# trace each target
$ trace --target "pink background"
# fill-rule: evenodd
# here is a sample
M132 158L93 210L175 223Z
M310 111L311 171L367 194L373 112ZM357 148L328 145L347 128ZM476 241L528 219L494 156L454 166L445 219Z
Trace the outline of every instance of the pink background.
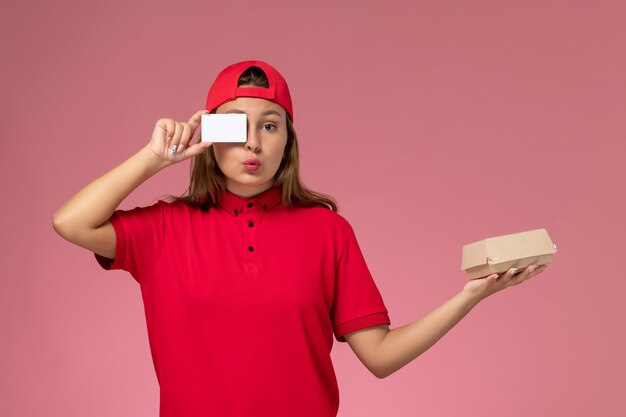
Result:
M352 223L367 261L390 311L393 328L413 322L459 291L467 280L460 269L461 245L486 237L545 227L559 248L552 266L538 278L488 298L429 351L383 381L369 374L347 344L335 343L332 354L340 386L340 416L626 416L626 352L624 248L626 199L624 195L626 122L626 8L623 1L563 1L383 2L194 1L86 1L4 2L0 13L2 130L2 278L0 282L0 416L157 416L158 387L150 356L139 288L128 273L101 271L90 253L63 240L51 228L52 213L74 193L146 144L158 117L186 120L203 106L210 83L224 66L245 59L265 59L281 71L291 87L302 156L302 179L311 188L337 197L341 213ZM188 164L181 164L158 174L130 195L121 208L150 204L164 194L182 194L188 182Z

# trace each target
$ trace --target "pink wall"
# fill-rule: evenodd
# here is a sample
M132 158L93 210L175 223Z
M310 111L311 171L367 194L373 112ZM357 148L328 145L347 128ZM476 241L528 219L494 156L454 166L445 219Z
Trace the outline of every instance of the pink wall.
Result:
M150 357L139 288L127 272L103 272L89 253L62 240L51 228L52 213L73 193L144 146L158 117L185 119L203 106L210 83L222 67L243 59L263 59L275 65L289 81L302 154L302 175L307 186L338 198L341 212L352 224L390 312L393 328L412 322L461 290L466 280L460 268L461 245L484 237L545 227L559 248L552 266L538 278L488 298L428 352L384 381L370 375L346 344L335 345L332 353L340 386L340 416L626 416L625 275L623 271L626 199L624 195L626 133L626 9L622 1L563 1L385 2L344 1L307 3L275 1L5 2L0 13L2 37L1 93L3 150L0 154L3 192L0 309L0 416L157 416L158 388ZM121 208L150 204L163 194L184 192L188 173L186 163L156 175L128 198Z

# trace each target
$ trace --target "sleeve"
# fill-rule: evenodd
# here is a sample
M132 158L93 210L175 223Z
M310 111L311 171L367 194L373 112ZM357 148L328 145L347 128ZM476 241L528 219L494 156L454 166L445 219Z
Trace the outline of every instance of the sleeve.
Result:
M367 266L352 227L346 220L342 218L343 228L343 244L336 262L335 275L335 284L331 314L331 318L336 340L340 342L346 342L344 335L353 331L380 324L390 324L388 312L380 293Z
M163 246L165 227L165 211L168 203L160 200L153 205L146 207L137 207L131 210L116 210L110 219L115 231L116 239L115 258L111 259L94 253L96 259L100 266L107 270L119 269L128 271L139 284L143 284L149 275L158 260Z

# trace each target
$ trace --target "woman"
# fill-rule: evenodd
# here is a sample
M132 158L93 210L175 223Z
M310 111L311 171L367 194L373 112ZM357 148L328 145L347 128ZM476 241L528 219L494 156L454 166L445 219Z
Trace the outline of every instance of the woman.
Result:
M517 284L543 271L533 264L513 278L513 271L469 282L461 292L417 322L390 331L388 312L360 251L353 229L330 198L306 189L299 180L297 139L293 125L293 110L287 83L277 70L261 60L238 62L222 70L210 88L205 109L197 112L186 123L164 118L157 121L150 142L128 160L83 188L54 214L53 228L64 238L95 253L98 262L106 269L127 269L141 286L152 356L160 388L160 415L176 417L213 415L236 416L337 416L339 393L330 355L333 339L348 343L362 362L376 377L384 378L410 362L435 343L482 299L508 286ZM133 189L162 169L193 157L191 184L183 197L125 211L116 208ZM246 143L190 142L204 113L246 113L247 122Z

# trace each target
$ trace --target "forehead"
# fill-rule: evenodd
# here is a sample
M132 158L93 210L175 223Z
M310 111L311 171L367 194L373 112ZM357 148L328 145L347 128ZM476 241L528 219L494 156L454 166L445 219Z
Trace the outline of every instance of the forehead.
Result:
M273 114L277 113L281 117L286 117L286 112L281 106L269 100L253 97L238 97L237 99L226 102L219 106L216 110L217 113L236 112L242 112L248 115L254 115Z

